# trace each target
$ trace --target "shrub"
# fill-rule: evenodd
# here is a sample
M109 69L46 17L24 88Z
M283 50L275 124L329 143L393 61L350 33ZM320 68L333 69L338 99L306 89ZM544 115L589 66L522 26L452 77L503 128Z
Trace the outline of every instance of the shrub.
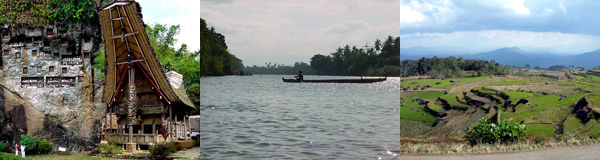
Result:
M30 136L32 135L21 135L21 139L19 144L21 145L25 145L27 153L28 152L34 150L35 150L39 143L39 140L35 137Z
M466 133L465 138L468 139L471 145L474 145L482 143L487 143L492 144L497 142L504 143L514 142L520 139L520 137L526 135L526 130L525 125L520 124L516 124L510 123L504 120L497 123L492 123L486 118L482 118L479 125L475 126Z
M0 142L0 152L3 151L7 144L1 141Z
M123 151L124 150L120 147L114 144L100 144L94 151L94 153L112 154L121 154Z
M38 155L39 154L45 154L50 153L50 152L52 149L52 144L48 141L44 140L40 140L37 146Z
M152 155L167 156L177 152L177 147L175 142L172 142L168 143L164 143L156 144L155 146L151 146L149 149L149 150Z

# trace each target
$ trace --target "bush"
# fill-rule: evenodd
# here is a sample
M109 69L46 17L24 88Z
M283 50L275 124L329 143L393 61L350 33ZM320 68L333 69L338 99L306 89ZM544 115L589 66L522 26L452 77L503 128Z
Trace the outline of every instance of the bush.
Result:
M45 140L40 140L38 146L37 144L37 148L38 154L46 154L50 153L50 152L52 149L52 144L49 142Z
M123 151L124 150L120 147L114 144L100 144L94 151L94 153L112 154L121 154Z
M2 152L6 146L7 144L1 141L0 142L0 152Z
M32 135L21 135L21 139L19 144L21 145L25 145L26 149L27 152L35 150L39 143L39 140L35 137L30 136Z
M525 125L519 124L508 123L507 121L503 120L496 124L491 122L486 118L482 118L479 125L475 126L466 133L465 138L468 139L471 145L474 145L482 143L487 143L492 144L497 142L504 143L514 142L518 140L526 134L526 130Z
M177 152L177 147L175 142L172 142L168 143L164 143L156 144L155 146L151 146L149 149L149 150L152 155L167 156Z

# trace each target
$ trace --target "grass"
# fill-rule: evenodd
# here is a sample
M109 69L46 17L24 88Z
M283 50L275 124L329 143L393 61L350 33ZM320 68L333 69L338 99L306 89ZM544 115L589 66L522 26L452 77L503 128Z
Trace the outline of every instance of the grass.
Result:
M454 107L464 108L468 108L469 106L465 104L458 102L456 98L458 96L454 94L447 94L442 96L439 98L446 100L448 103L449 104Z
M569 76L575 79L580 80L585 79L585 77L577 75L569 74Z
M589 133L600 133L600 123L595 123L593 127L587 132ZM588 123L590 123L589 121Z
M548 95L539 95L531 97L524 98L530 101L531 105L541 105L545 104L554 103L559 101L561 97L557 95L550 94Z
M473 90L476 90L482 93L487 94L493 95L497 94L497 92L493 90L488 90L484 89L481 87L475 87L477 88L473 88Z
M429 107L431 109L437 112L441 112L439 113L446 111L440 106L432 103Z
M560 123L569 116L572 110L569 106L561 106L563 107L558 107L545 110L542 111L537 115L533 117L529 118L525 120L525 123L547 123L558 124Z
M554 134L556 130L554 126L551 124L525 124L525 125L527 129L527 135L529 136L538 135L542 135L548 137L553 137Z
M487 79L490 77L482 76L482 77L468 78L457 78L444 80L438 79L417 79L405 80L405 82L402 82L401 87L404 88L410 86L414 88L418 85L422 87L428 85L432 85L433 88L449 88L456 84L458 84L466 82L477 81ZM451 84L450 80L458 80L461 82L452 83ZM417 82L416 84L412 84L413 82ZM437 84L435 83L439 82L442 84Z
M565 82L560 82L561 85L568 86L575 86L581 88L587 88L598 87L598 84L589 82L579 81L567 81Z
M416 92L409 95L401 95L404 99L400 102L404 104L405 105L400 107L400 115L401 119L411 120L424 121L434 121L436 120L435 116L432 115L424 111L423 108L427 105L420 105L418 101L414 102L411 101L416 98L413 97L419 97L423 99L431 100L435 100L436 99L444 93L436 91L431 91L429 92Z
M590 100L591 102L592 100L592 104L599 106L600 106L600 96L595 95L593 96L588 96L588 97Z
M488 84L489 85L521 85L521 83L519 82L497 82Z
M515 102L521 99L522 98L528 97L531 96L535 95L533 93L525 92L518 92L515 90L512 91L506 91L502 93L507 94L505 95L509 96L509 99L514 101Z
M401 138L400 153L429 153L438 154L461 153L485 153L498 152L517 151L534 150L538 149L562 147L582 145L586 145L598 143L598 140L589 138L588 136L583 136L579 137L571 137L559 139L552 139L538 143L534 140L530 139L526 139L515 143L505 144L481 144L473 146L467 144L463 142L448 142L426 143L415 143L403 142Z
M588 79L589 79L596 82L600 82L600 77L592 75L588 75Z
M512 121L510 122L519 123L525 119L531 117L538 115L541 112L537 110L527 110L529 111L525 111L516 113L502 113L501 115L501 119L504 119L508 117L513 117Z
M406 95L409 96L411 98L416 97L420 97L422 99L430 100L434 100L443 95L443 93L438 91L430 91L426 92L415 92L409 95ZM406 98L408 97L404 97Z
M565 122L565 130L564 130L566 134L574 133L574 132L578 130L582 127L585 126L581 123L581 119L578 118L574 116L569 116Z
M119 160L121 159L108 158L93 156L89 156L80 154L64 155L56 155L52 154L48 155L31 155L33 156L26 155L26 158L21 158L21 156L15 156L14 153L8 153L0 152L0 159L5 160L56 160L83 160L81 159L90 160Z

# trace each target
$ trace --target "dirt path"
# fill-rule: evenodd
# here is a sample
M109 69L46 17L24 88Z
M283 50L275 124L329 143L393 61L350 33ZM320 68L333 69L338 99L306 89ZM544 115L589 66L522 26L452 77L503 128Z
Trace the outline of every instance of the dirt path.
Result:
M197 147L190 148L184 151L180 151L168 157L185 157L192 158L190 159L196 158L200 156L200 148L199 146L195 146Z
M567 147L544 149L531 151L511 152L494 153L484 154L442 154L438 155L416 154L406 154L400 155L400 159L405 160L437 160L441 159L448 160L478 160L482 159L489 160L512 160L516 159L523 160L536 160L541 159L548 160L581 159L588 160L586 159L595 160L600 159L600 144L596 144L592 145L571 147Z

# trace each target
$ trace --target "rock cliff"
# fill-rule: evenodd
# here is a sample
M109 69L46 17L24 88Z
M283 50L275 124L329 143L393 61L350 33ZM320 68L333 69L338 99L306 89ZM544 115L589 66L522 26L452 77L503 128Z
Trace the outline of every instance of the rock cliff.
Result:
M20 135L31 134L54 143L53 148L62 147L67 147L74 151L93 149L99 139L101 120L107 106L101 102L103 82L93 73L97 72L92 67L94 52L99 51L101 42L100 24L94 21L67 25L29 25L11 26L11 24L5 24L0 27L0 37L1 41L0 50L2 54L0 59L0 86L2 87L0 97L0 139L12 145L20 140Z

